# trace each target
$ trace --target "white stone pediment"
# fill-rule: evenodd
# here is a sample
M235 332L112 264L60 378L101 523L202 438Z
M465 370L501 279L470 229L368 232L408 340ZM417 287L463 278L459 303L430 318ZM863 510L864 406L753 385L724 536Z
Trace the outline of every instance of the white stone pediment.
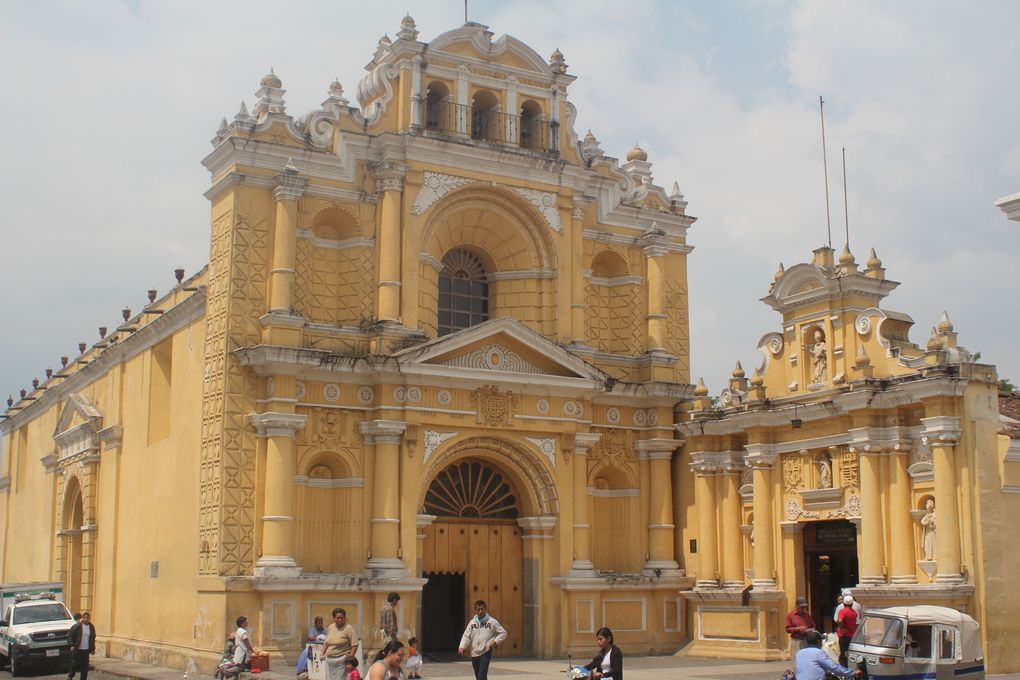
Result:
M425 366L449 369L451 373L482 371L496 373L552 376L604 382L607 377L604 372L546 338L515 319L504 316L399 352L394 356L403 367Z
M102 428L103 414L85 397L78 393L70 393L68 397L57 423L53 436L57 451L57 459L61 460L88 451L98 451L101 441L99 433Z

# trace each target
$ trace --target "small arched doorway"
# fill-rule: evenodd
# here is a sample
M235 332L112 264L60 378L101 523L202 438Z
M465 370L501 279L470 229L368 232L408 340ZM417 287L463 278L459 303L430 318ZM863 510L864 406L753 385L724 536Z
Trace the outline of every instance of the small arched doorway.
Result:
M65 595L65 604L71 612L82 612L82 530L84 523L84 508L81 488L76 477L72 477L70 485L65 495L62 526L63 547Z
M517 519L520 515L520 497L509 478L496 467L482 459L467 457L453 462L436 474L425 493L423 512L437 518L425 531L422 560L422 576L427 579L422 595L422 648L431 653L456 652L459 640L476 600L486 600L490 614L501 622L508 632L507 640L496 650L496 655L513 656L523 653L524 630L523 543Z

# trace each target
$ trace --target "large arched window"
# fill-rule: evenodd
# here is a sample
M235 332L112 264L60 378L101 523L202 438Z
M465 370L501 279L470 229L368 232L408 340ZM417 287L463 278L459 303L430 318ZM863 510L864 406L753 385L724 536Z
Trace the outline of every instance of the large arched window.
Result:
M484 266L477 256L465 249L453 249L443 257L443 268L439 275L438 318L438 335L441 336L464 329L485 321L489 318L489 287Z

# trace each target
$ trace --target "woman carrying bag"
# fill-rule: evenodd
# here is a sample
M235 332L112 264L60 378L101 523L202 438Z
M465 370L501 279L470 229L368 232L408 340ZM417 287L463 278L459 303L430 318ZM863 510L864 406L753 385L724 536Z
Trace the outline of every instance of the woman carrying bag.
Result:
M622 652L615 645L612 631L605 626L597 630L596 641L600 651L585 668L590 671L592 680L623 680L623 661Z

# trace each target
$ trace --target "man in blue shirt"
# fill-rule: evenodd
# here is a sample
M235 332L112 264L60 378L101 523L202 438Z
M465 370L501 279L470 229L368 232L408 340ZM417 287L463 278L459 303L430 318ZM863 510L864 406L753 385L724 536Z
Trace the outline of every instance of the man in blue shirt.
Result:
M806 646L797 653L795 659L797 680L824 680L826 671L832 673L842 678L853 678L861 676L861 671L852 671L834 662L821 648L822 635L814 630L806 632L805 639Z

